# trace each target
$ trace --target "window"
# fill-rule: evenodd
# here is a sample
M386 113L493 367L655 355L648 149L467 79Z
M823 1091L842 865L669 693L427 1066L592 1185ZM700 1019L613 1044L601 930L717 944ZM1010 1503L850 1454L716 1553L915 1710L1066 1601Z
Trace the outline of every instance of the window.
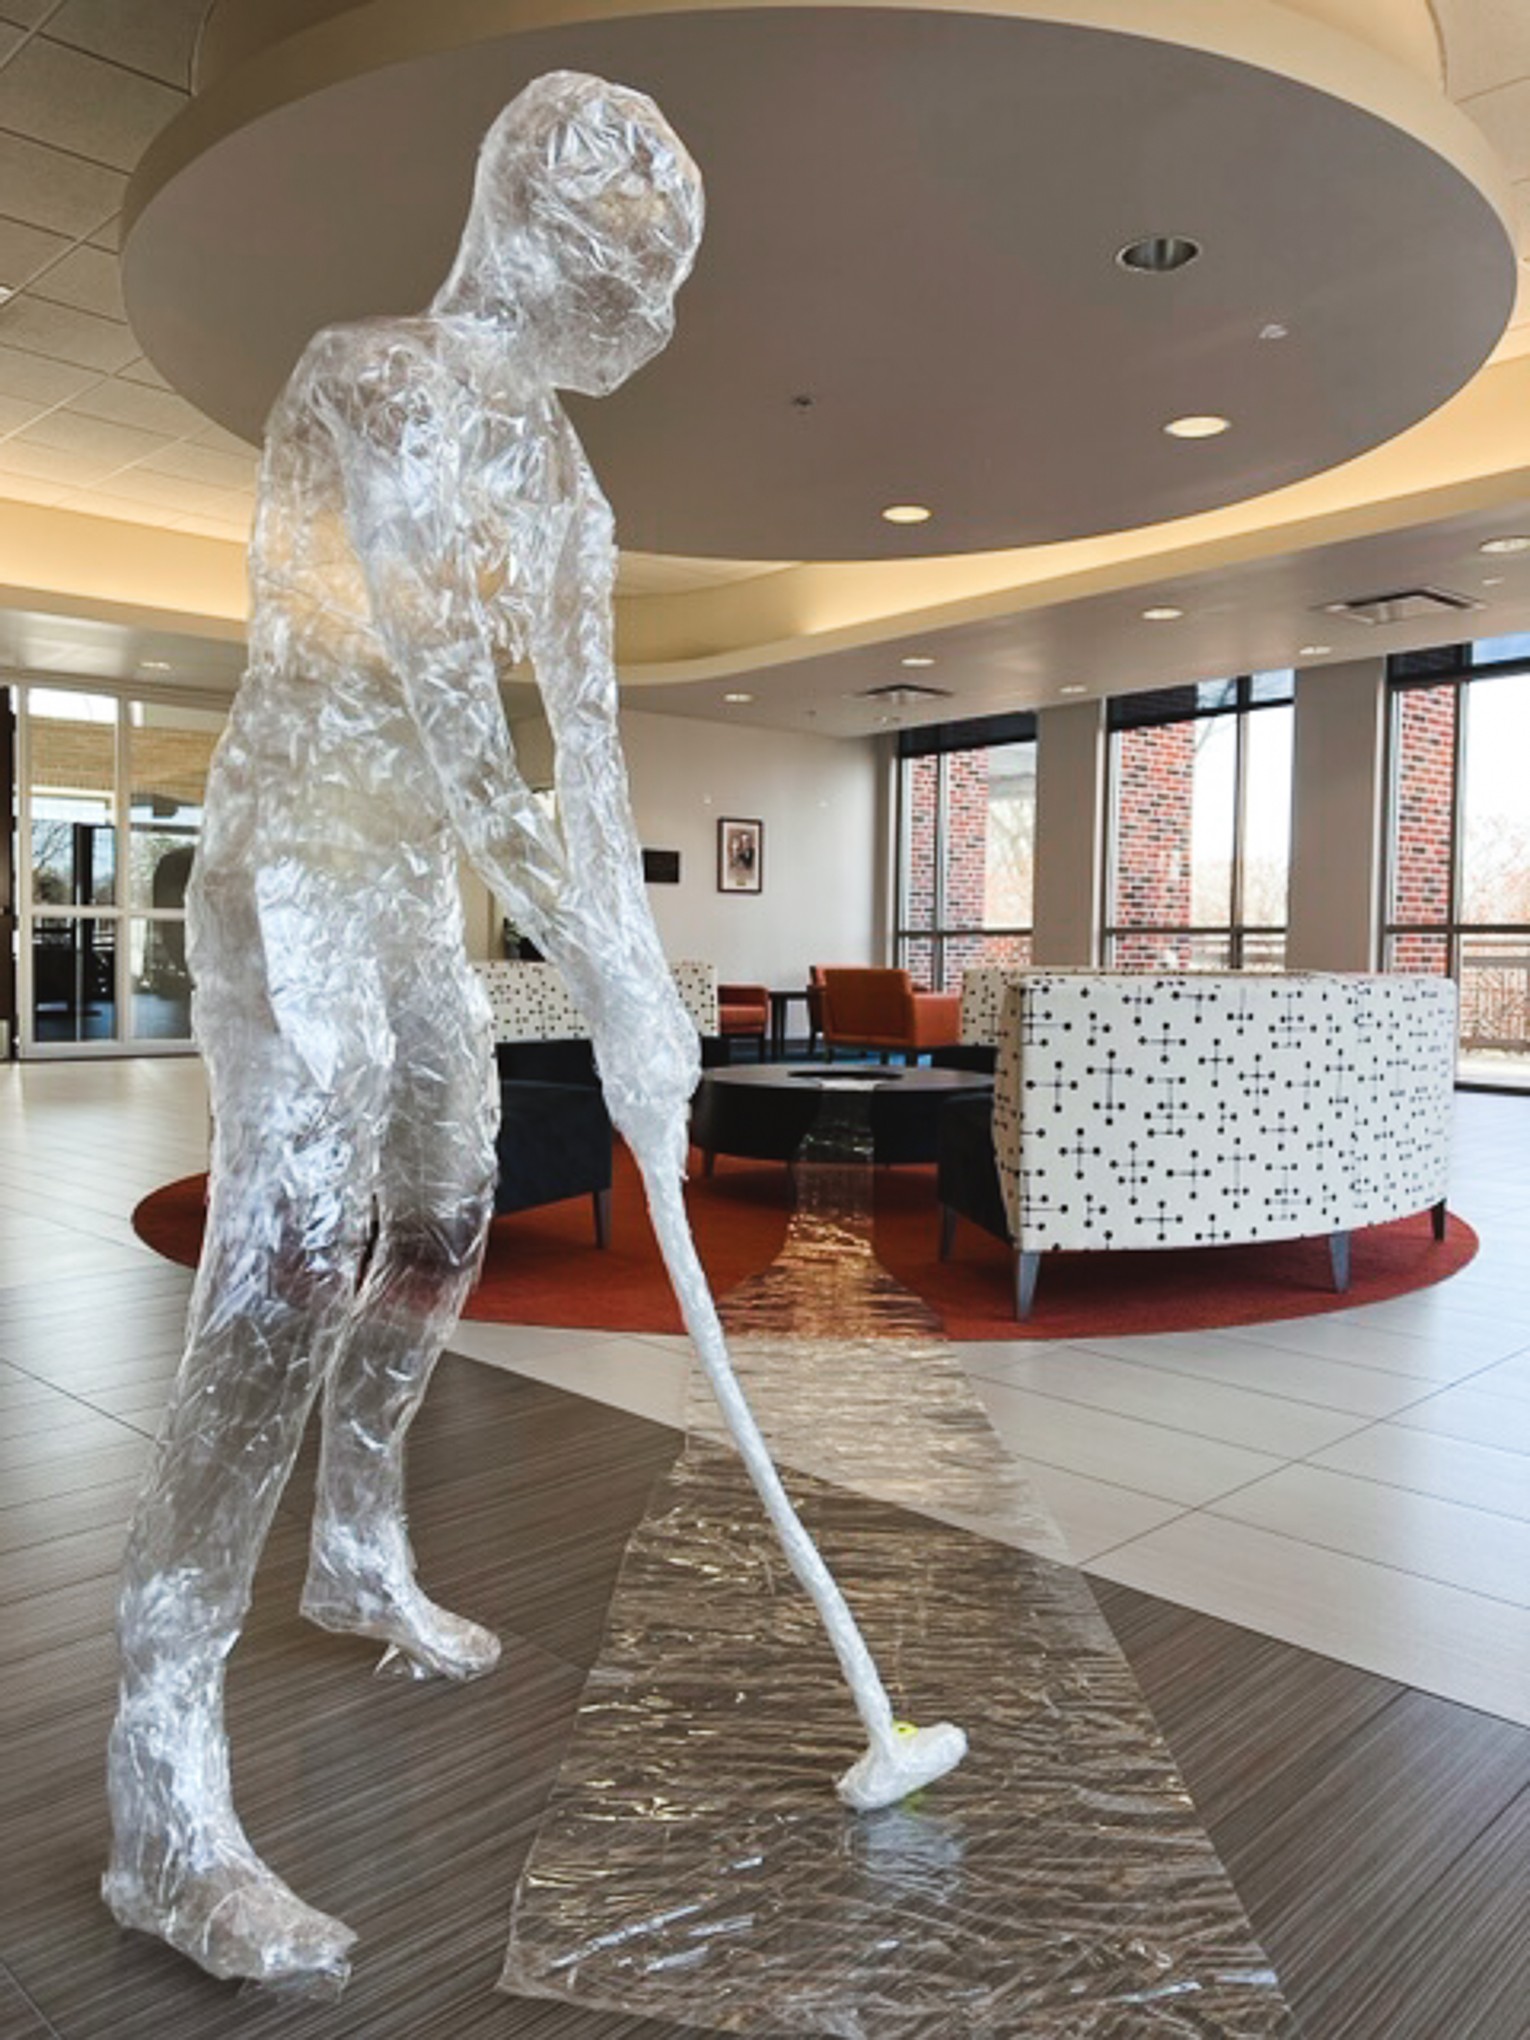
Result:
M980 964L1022 965L1029 959L1032 912L1036 761L1034 717L1015 715L906 732L900 746L898 961L921 984L934 989L959 988L964 970Z
M1105 941L1107 964L1126 970L1279 969L1284 960L1290 853L1294 675L1287 670L1115 698L1109 703L1110 783Z
M224 718L216 711L29 684L19 687L19 841L26 846L20 904L20 1047L25 1054L189 1041L190 989L185 965L184 892L200 827L206 772Z
M1454 975L1460 987L1461 1075L1477 1081L1530 1087L1530 796L1525 791L1524 762L1530 743L1530 638L1487 640L1394 662L1389 731L1390 754L1384 968Z

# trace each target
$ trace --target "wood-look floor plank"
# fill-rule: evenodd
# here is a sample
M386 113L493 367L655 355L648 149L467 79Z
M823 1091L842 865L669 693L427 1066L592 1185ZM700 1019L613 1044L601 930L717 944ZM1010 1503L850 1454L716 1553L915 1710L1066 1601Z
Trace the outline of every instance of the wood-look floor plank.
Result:
M1530 2019L1530 1879L1509 1872L1512 1849L1530 1839L1530 1731L1116 1587L1096 1590L1153 1704L1199 1808L1310 2040L1526 2040Z
M444 1361L411 1448L411 1525L425 1580L443 1600L493 1624L508 1641L501 1671L465 1690L375 1677L376 1646L317 1634L297 1617L312 1480L312 1441L279 1515L229 1689L241 1805L258 1843L303 1892L361 1929L354 1981L338 2007L240 1996L142 1937L118 1934L95 1896L106 1832L100 1762L115 1680L110 1584L144 1446L122 1419L137 1410L151 1429L173 1366L187 1278L108 1277L114 1296L0 1298L0 1441L6 1411L58 1410L59 1437L99 1435L80 1410L116 1421L134 1468L80 1488L69 1452L34 1463L62 1473L20 1499L0 1489L0 1563L19 1606L1 1611L0 1681L5 1853L0 1859L0 1946L26 1995L0 1993L0 2036L22 2040L521 2040L683 2040L666 2024L508 1999L494 1992L516 1871L558 1764L629 1530L678 1445L675 1432L466 1361ZM1530 1944L1524 1865L1530 1846L1530 1734L1123 1588L1099 1586L1099 1596L1152 1701L1209 1827L1313 2040L1527 2040Z
M56 2029L43 2018L22 1990L19 1983L0 1961L0 2040L59 2040Z

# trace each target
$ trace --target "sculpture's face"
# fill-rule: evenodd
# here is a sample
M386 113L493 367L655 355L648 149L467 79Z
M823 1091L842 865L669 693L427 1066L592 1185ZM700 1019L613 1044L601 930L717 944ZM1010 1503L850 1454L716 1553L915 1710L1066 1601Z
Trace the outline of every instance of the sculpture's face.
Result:
M476 201L500 293L547 382L594 396L612 391L662 349L672 334L674 297L694 261L703 221L700 177L682 145L646 96L575 74L555 74L534 84L506 111L486 142Z

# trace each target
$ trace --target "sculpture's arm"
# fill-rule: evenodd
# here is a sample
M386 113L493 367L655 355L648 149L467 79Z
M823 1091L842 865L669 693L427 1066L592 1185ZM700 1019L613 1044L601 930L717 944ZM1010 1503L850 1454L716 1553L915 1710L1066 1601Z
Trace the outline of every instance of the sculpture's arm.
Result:
M553 739L558 815L570 869L570 904L551 950L591 1026L598 1062L614 1117L636 1147L684 1173L687 1107L700 1075L696 1032L679 999L649 904L618 727L610 590L614 564L608 511L570 433L563 443L573 506L553 568L550 597L530 622L531 655Z

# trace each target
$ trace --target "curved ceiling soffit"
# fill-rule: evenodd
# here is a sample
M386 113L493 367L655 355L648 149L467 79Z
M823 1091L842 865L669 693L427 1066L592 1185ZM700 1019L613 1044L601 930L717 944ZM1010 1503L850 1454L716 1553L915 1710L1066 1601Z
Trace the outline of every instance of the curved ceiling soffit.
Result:
M1448 106L1425 78L1333 31L1332 22L1349 0L1311 0L1311 11L1323 21L1301 20L1289 9L1251 0L1231 23L1223 0L1153 6L1150 34L1140 5L1128 0L1099 0L1069 8L1020 4L983 10L875 8L861 20L906 13L996 24L1026 22L1124 32L1137 45L1192 35L1198 51L1256 67L1364 111L1401 133L1424 136L1419 148L1455 169L1472 194L1477 222L1504 209L1503 185L1478 133ZM363 65L374 73L418 56L425 38L437 48L470 48L486 28L503 31L503 7L487 0L443 0L424 23L415 1L371 0L265 51L215 81L150 154L134 184L130 207L141 227L180 178L225 138L257 126L263 116L312 98L316 80L346 81ZM999 590L1042 541L1071 535L1068 526L1008 532L979 524L961 534L963 580ZM520 19L551 21L560 13L574 13L599 25L655 24L628 0L612 0L612 4L561 9L549 4L520 12ZM907 559L953 550L951 522L942 516L926 534L900 535L880 548L885 557ZM812 584L841 583L830 609L841 613L866 606L853 598L856 566L819 564L804 571ZM855 557L854 545L821 542L813 549L795 544L796 532L778 530L771 552L845 559ZM688 534L668 531L660 527L640 533L636 541L656 551L683 551ZM1197 505L1155 503L1149 488L1136 521L1160 522ZM726 6L699 11L682 24L692 34L733 9ZM1490 329L1472 338L1467 374L1492 341ZM645 597L668 611L683 609L690 596ZM718 551L768 550L737 544L737 532L716 546ZM1250 493L1245 488L1211 492L1211 503ZM1077 530L1100 530L1104 519L1074 518ZM693 607L715 611L722 597L711 592ZM1277 474L1256 478L1260 492L1288 478ZM993 544L1012 535L1026 541L1017 552ZM137 231L129 235L128 263L131 286ZM852 520L844 518L830 539L842 539ZM783 595L796 573L777 577ZM743 9L754 18L781 9ZM620 486L615 489L619 516L624 512ZM806 22L817 10L803 10L796 23ZM919 564L934 569L938 560L927 557ZM1432 402L1450 394L1442 388Z

